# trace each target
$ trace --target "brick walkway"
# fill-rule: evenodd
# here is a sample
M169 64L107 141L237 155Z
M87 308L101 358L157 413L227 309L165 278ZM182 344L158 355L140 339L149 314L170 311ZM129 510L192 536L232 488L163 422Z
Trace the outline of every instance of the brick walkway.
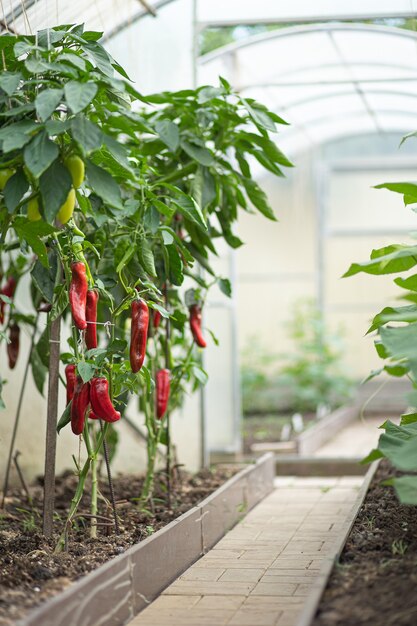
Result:
M333 538L340 528L352 506L363 479L359 477L337 478L276 478L276 489L254 509L210 551L175 581L146 609L130 622L130 626L262 626L294 626L307 595L318 579L322 561L333 557Z

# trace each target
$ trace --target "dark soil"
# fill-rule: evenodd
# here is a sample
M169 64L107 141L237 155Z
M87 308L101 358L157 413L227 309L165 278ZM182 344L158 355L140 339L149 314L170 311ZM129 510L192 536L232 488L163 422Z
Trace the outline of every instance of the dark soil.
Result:
M398 474L384 461L379 468L351 532L339 563L334 569L312 626L416 626L417 620L417 508L409 506L400 505L392 488L381 485L381 481Z
M68 473L57 479L55 508L56 514L56 534L50 541L41 535L43 492L41 482L30 488L32 507L28 503L23 491L12 491L6 501L6 507L0 514L0 626L12 624L30 609L62 590L74 581L158 530L200 502L241 468L237 466L220 466L211 471L205 470L193 476L182 473L178 475L172 487L171 506L168 505L164 476L157 477L153 511L140 511L136 501L141 490L142 479L135 476L126 475L114 478L114 487L121 534L114 535L112 511L105 499L109 499L109 492L103 481L100 485L103 497L99 503L99 514L109 519L109 525L98 527L98 539L89 539L90 519L82 516L89 513L88 497L84 497L68 539L66 552L54 555L54 549L65 522L70 502L76 489L77 479L73 474Z

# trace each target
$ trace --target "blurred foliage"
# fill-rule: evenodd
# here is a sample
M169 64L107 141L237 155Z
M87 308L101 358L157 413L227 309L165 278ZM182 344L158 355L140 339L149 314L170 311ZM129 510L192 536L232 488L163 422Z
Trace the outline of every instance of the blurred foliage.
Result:
M347 401L352 394L354 384L345 373L342 365L343 347L341 332L329 333L326 327L321 313L311 301L300 301L295 306L287 328L294 347L290 354L284 355L265 351L256 340L251 340L251 349L244 352L241 372L243 407L244 413L252 413L287 409L299 412L314 412L321 403L333 409Z

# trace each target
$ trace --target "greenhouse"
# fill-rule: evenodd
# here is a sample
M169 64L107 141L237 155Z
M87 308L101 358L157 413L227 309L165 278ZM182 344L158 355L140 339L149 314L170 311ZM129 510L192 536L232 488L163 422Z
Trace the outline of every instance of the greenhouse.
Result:
M0 412L0 625L37 626L368 626L411 626L417 623L413 584L417 549L417 221L417 7L413 0L326 0L282 2L271 0L97 0L89 4L59 0L9 0L0 6Z

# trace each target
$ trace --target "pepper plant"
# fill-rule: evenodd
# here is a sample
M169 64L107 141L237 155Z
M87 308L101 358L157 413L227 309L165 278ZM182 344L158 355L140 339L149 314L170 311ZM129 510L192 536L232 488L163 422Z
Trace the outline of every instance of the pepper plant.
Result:
M396 378L407 377L412 384L412 392L407 397L411 410L402 416L399 425L387 420L381 427L384 431L379 440L377 449L373 450L363 462L368 462L385 457L399 470L405 474L387 481L393 485L400 501L406 504L417 504L417 415L417 274L412 272L417 264L417 245L396 243L373 250L368 261L352 264L344 276L351 276L361 272L378 276L392 274L396 276L394 282L401 290L398 297L406 303L399 306L386 306L374 317L367 333L375 333L375 347L379 356L386 363L380 368L372 372L367 380L375 377L384 372ZM417 184L413 182L389 182L378 185L376 189L383 189L402 194L405 206L409 206L414 212L417 202ZM412 133L402 140L417 135ZM414 239L416 234L410 234Z
M252 99L244 99L222 78L219 86L144 96L137 92L123 70L99 44L100 33L84 32L82 26L59 26L31 37L4 35L0 40L5 72L0 77L1 157L0 252L5 284L0 297L5 314L3 339L18 315L9 282L30 271L34 310L49 309L46 329L36 341L32 353L32 370L41 392L48 363L48 334L52 322L64 316L71 323L72 335L60 358L66 366L67 406L58 423L58 431L70 424L75 435L82 435L88 456L82 467L77 466L79 483L58 548L64 547L66 531L75 516L90 472L92 476L91 502L92 536L96 535L97 495L97 458L113 424L120 419L132 394L138 397L147 430L148 467L142 493L138 495L142 506L152 501L156 454L160 442L169 446L169 414L181 404L187 385L196 388L208 378L201 366L198 350L205 347L208 336L202 327L201 312L209 289L216 285L228 296L232 295L229 279L216 275L210 260L216 253L216 240L224 240L235 249L243 243L232 231L240 209L259 212L269 219L276 219L264 193L251 176L251 162L253 158L274 175L282 175L281 166L292 166L269 136L283 120Z

